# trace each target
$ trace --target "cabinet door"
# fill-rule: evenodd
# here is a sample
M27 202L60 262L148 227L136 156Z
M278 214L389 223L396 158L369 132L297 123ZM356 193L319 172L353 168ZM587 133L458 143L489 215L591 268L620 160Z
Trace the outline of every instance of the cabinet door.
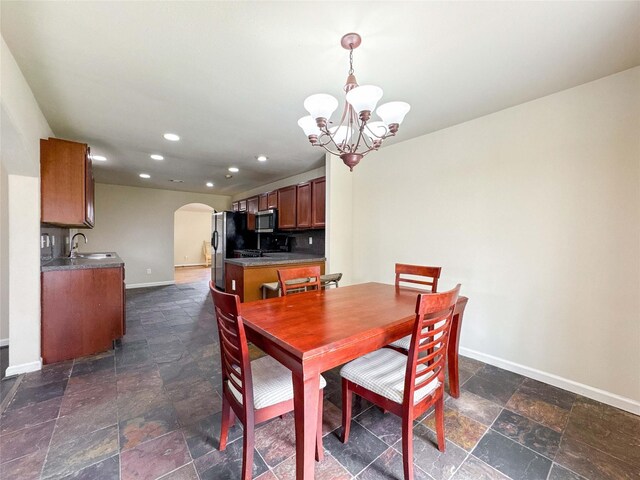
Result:
M240 200L238 203L239 207L238 210L242 212L248 211L247 210L247 201L245 198L244 200Z
M311 204L312 190L310 181L297 185L297 221L296 223L298 228L311 228Z
M232 211L239 211L239 203L237 202L233 202L232 205Z
M278 191L274 191L267 193L267 209L277 209L278 207Z
M266 193L259 195L259 204L258 211L263 211L268 209L268 195Z
M312 228L325 228L326 194L326 181L325 176L312 181L312 204L311 208L312 214Z
M247 228L251 231L255 230L255 213L257 213L259 204L259 197L258 196L247 199Z
M84 227L93 225L93 219L89 217L89 196L92 192L90 184L91 172L88 171L88 148L86 144L50 138L40 140L41 194L41 222L68 227ZM91 216L93 216L93 207L91 198Z
M297 188L295 184L291 186L282 188L278 190L278 227L282 229L296 229L296 200Z

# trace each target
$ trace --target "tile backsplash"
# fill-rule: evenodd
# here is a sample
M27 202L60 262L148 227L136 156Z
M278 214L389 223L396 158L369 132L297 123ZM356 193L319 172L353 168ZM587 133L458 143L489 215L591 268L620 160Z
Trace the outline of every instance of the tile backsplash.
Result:
M40 255L41 253L41 262L49 260L53 258L65 256L69 254L69 247L68 243L69 239L69 229L65 228L48 226L41 226L40 233L41 238L47 234L49 237L49 247L46 243L46 238L44 246L41 244Z
M309 230L305 231L286 233L290 237L291 247L291 251L294 253L300 253L318 255L325 255L325 230ZM312 245L309 244L309 238L312 238Z

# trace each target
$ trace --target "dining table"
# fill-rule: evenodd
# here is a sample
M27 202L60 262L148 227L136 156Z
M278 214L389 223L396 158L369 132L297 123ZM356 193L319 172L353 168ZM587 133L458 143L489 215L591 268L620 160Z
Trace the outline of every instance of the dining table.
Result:
M318 413L318 392L321 373L383 347L411 333L414 325L417 294L426 292L415 289L380 283L371 282L330 289L316 290L241 304L241 313L248 340L292 371L296 449L296 480L309 480L314 478L316 433ZM455 307L447 355L450 394L456 398L459 394L458 365L458 345L463 314L468 298L460 295Z

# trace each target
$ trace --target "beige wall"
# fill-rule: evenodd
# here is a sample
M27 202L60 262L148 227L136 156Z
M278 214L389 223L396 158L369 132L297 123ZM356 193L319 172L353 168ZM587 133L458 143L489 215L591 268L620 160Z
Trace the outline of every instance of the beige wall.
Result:
M353 199L353 236L331 235L330 252L353 249L353 281L393 282L393 263L400 262L443 266L441 291L462 282L462 293L470 297L461 338L463 353L590 396L640 414L640 161L640 67L431 134L393 145L367 157L355 170L352 177Z
M9 268L9 243L8 190L8 175L2 163L0 161L0 346L8 345L9 341Z
M9 367L6 373L12 375L40 368L40 267L39 244L40 211L39 206L40 191L39 184L39 139L53 135L27 83L3 38L0 44L0 136L2 175L2 195L0 207L3 231L0 240L0 261L3 272L0 281L0 293L2 321L2 332L6 331L8 322L9 350Z
M305 181L325 176L325 167L320 167L318 168L274 182L237 194L232 197L233 201L250 197L258 194L275 190L287 186L299 183L305 182Z
M224 196L102 184L96 184L96 211L95 228L82 230L86 234L89 242L86 246L82 242L79 250L96 252L105 251L115 251L124 259L126 267L126 282L128 287L133 285L162 284L172 283L174 279L174 214L177 209L189 203L202 203L218 210L230 209L230 197ZM152 270L149 275L147 269Z
M203 253L203 242L211 243L212 227L212 212L191 211L180 209L174 213L174 266L194 265L205 264L205 259Z

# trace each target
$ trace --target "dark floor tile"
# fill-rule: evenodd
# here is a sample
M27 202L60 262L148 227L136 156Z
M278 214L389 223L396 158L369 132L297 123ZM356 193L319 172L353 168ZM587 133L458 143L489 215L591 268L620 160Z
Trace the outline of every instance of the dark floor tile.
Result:
M191 424L220 411L222 407L222 401L217 392L201 394L182 400L172 402L177 414L181 425L186 426Z
M43 477L58 477L71 474L108 458L118 453L118 447L117 426L115 425L82 436L76 437L67 442L56 445L52 445L49 451L43 471Z
M484 364L476 373L476 375L492 382L502 384L509 384L515 386L519 386L524 381L525 377L516 373L508 371L492 365Z
M154 409L171 406L171 402L160 387L153 387L118 396L117 401L118 414L121 421L141 416L147 412Z
M392 448L389 448L361 473L356 477L360 480L384 480L389 479L404 480L403 459L402 454ZM414 464L414 478L417 480L431 480L431 477Z
M454 443L467 451L471 451L479 441L483 434L487 431L488 427L460 413L459 411L446 407L444 415L444 427L446 439ZM421 422L434 432L436 431L435 418L435 411Z
M0 381L0 413L4 407L5 402L10 402L9 395L13 395L14 386L16 386L16 383L19 377L17 376L13 376L8 378L2 378Z
M342 423L342 411L336 405L329 401L325 398L323 402L323 436L341 427Z
M43 366L41 370L25 374L22 380L22 384L25 386L31 387L68 380L72 369L73 361L67 361Z
M127 450L147 441L178 429L178 422L177 415L174 408L169 404L151 409L139 416L124 420L119 421L120 450Z
M51 420L31 427L24 428L15 432L0 436L0 448L1 456L0 463L8 462L23 456L35 453L40 450L47 450L55 424L55 420Z
M545 480L551 468L551 461L546 458L492 430L490 430L480 441L472 453L478 458L511 478L522 480Z
M500 413L503 407L495 403L480 396L474 394L466 390L462 389L458 398L449 397L445 403L447 407L456 410L465 415L485 425L490 426Z
M352 475L356 475L365 468L387 449L387 445L381 440L356 422L352 422L349 440L345 445L339 440L334 432L324 437L324 448L340 462Z
M509 478L492 467L470 454L454 475L451 480L510 480Z
M294 419L292 414L286 414L283 419L277 418L258 427L255 432L255 447L270 468L274 467L291 456L295 454L295 428Z
M187 446L182 433L178 430L141 444L130 450L122 451L121 456L121 480L137 479L142 480L153 480L191 462Z
M555 458L555 462L591 480L636 480L640 479L640 469L575 439L570 436L565 435L562 439L558 453Z
M28 405L45 401L62 396L66 388L67 380L65 380L34 386L29 386L29 384L20 384L13 398L6 411L18 409Z
M574 438L637 467L640 472L640 417L624 411L581 397L576 403L570 415L565 432L565 436Z
M115 390L116 382L115 369L107 369L92 373L84 374L70 377L65 391L65 395L78 392L101 384L110 384Z
M354 417L360 414L372 406L373 404L359 396L354 394L352 402L352 416ZM334 391L325 393L325 399L331 402L339 408L342 409L342 393L340 389Z
M548 480L584 480L584 477L581 476L563 467L562 467L557 464L553 464L549 475Z
M325 454L323 461L315 463L315 471L314 480L351 480L352 476L335 458L328 454ZM296 480L296 460L295 456L291 456L285 461L281 463L275 468L272 471L277 480Z
M190 425L182 428L185 436L192 458L195 459L219 447L221 420L221 412L218 412ZM241 423L237 420L229 430L228 439L228 443L232 442L242 437L243 432Z
M241 478L243 445L242 441L236 441L227 445L226 449L223 451L214 450L194 460L197 471L201 480L236 480ZM268 471L268 467L257 451L254 451L254 461L252 479Z
M162 389L163 383L157 365L153 364L151 365L144 365L137 369L131 369L121 372L117 376L117 387L118 395L123 395L137 392L141 390L152 389Z
M42 448L32 453L0 464L0 478L4 479L29 480L39 480L40 476L47 452L47 448Z
M487 364L486 363L461 355L458 356L459 368L464 369L469 371L475 373Z
M525 378L518 391L525 394L531 398L539 399L563 409L568 410L572 408L573 404L577 397L577 395L573 393L530 378Z
M58 418L51 443L53 445L57 445L65 443L71 439L117 424L117 410L115 402L102 402L95 404L86 404L81 408L74 410L67 415Z
M499 383L480 375L476 374L466 382L461 388L502 406L506 404L517 389L518 385L514 383Z
M194 464L191 462L166 475L161 477L159 480L199 480Z
M171 401L176 402L184 401L196 396L204 396L208 395L213 396L217 396L211 383L201 376L185 379L184 382L173 382L165 387L167 394Z
M79 471L64 477L62 480L119 480L120 476L120 471L119 456L115 455L90 466L89 466Z
M445 452L440 452L437 447L435 433L422 424L418 424L414 429L413 441L414 451L414 464L420 468L436 480L444 480L449 479L467 457L467 453L461 448L449 441L446 441ZM401 440L393 446L398 452L402 452Z
M8 433L14 432L23 428L35 425L57 418L60 407L62 401L62 397L57 397L50 400L29 405L22 408L8 411L0 416L0 435L4 435Z
M380 408L374 406L356 417L354 420L376 435L377 437L390 446L396 443L402 436L402 427L401 418L391 413L383 413Z
M541 454L550 459L554 458L557 452L560 442L561 434L551 429L510 411L505 409L496 420L491 428L505 436Z
M84 361L76 361L71 372L71 377L89 374L92 374L103 371L115 371L115 362L113 354L102 356L102 357L83 360Z
M569 416L570 410L562 408L535 397L531 397L523 392L517 391L509 400L506 406L509 410L516 412L548 427L558 432L562 432L566 426Z

